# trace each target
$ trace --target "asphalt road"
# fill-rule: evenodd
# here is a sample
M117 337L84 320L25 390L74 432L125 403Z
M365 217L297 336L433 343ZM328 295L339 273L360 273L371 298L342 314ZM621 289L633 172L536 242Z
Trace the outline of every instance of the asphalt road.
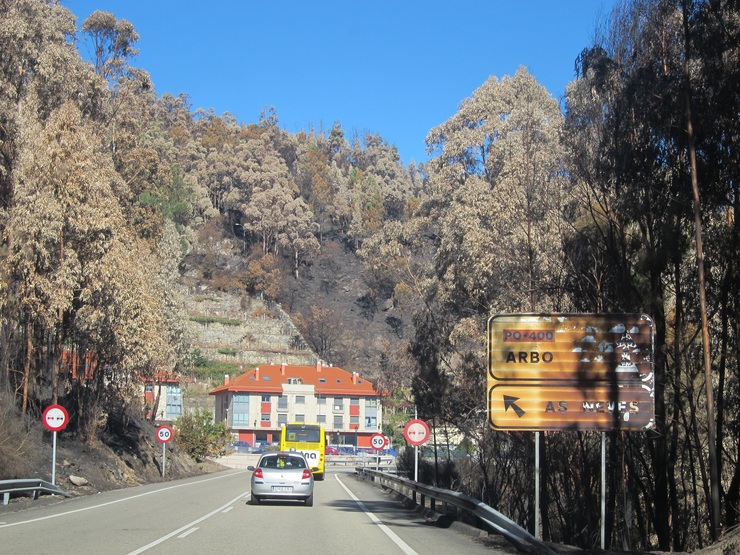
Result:
M248 505L250 471L233 470L205 476L102 493L90 496L29 505L28 509L20 511L0 510L0 551L4 553L46 554L170 554L242 552L280 554L286 553L405 554L500 553L465 534L432 525L416 512L408 510L374 486L358 480L351 469L327 469L326 480L315 484L314 507L307 507L297 502L264 502L258 506Z

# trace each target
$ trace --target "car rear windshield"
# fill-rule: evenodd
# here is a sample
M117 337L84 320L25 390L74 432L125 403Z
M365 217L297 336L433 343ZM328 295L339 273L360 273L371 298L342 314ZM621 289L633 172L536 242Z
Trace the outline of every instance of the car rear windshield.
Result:
M305 459L301 456L287 455L275 455L273 456L263 457L259 464L260 468L294 468L303 469L307 467Z

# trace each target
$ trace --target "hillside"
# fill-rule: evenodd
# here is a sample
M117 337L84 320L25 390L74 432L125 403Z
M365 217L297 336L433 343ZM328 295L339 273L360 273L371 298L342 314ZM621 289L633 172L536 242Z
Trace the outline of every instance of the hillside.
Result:
M410 330L409 315L400 313L389 300L374 298L364 280L362 261L338 240L325 240L318 257L308 266L304 266L298 280L288 271L282 271L282 286L276 302L248 295L233 285L233 280L224 280L223 275L238 276L247 262L239 243L225 233L223 237L200 247L185 262L182 282L186 289L186 309L189 317L188 328L193 344L205 358L235 365L245 369L261 363L314 364L318 356L293 319L310 314L312 307L318 307L332 315L332 323L335 329L331 355L324 361L357 372L371 380L379 374L381 354L399 347ZM208 264L220 269L219 279L206 278L209 272ZM209 256L203 254L204 249L210 249ZM233 286L223 287L225 281Z

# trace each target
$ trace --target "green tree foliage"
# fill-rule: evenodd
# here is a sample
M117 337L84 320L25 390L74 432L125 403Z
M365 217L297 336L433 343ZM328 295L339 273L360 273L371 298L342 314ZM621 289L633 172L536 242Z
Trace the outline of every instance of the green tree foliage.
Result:
M231 436L225 422L213 423L213 413L204 409L196 409L194 413L184 415L175 422L175 438L181 448L197 461L201 462L210 457L222 455L230 441Z

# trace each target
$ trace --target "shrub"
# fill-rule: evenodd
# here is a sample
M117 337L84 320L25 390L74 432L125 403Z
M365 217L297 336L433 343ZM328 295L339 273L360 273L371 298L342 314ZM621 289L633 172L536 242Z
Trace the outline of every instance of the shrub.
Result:
M0 428L2 432L0 436L0 479L14 479L35 478L40 477L35 475L42 455L51 452L43 443L43 430L40 422L33 422L27 417L23 417L15 405L12 396L0 391Z
M204 409L196 409L195 413L184 415L175 422L175 436L179 446L194 459L199 462L210 456L219 456L225 452L226 446L230 443L231 437L225 422L214 423L212 413Z

